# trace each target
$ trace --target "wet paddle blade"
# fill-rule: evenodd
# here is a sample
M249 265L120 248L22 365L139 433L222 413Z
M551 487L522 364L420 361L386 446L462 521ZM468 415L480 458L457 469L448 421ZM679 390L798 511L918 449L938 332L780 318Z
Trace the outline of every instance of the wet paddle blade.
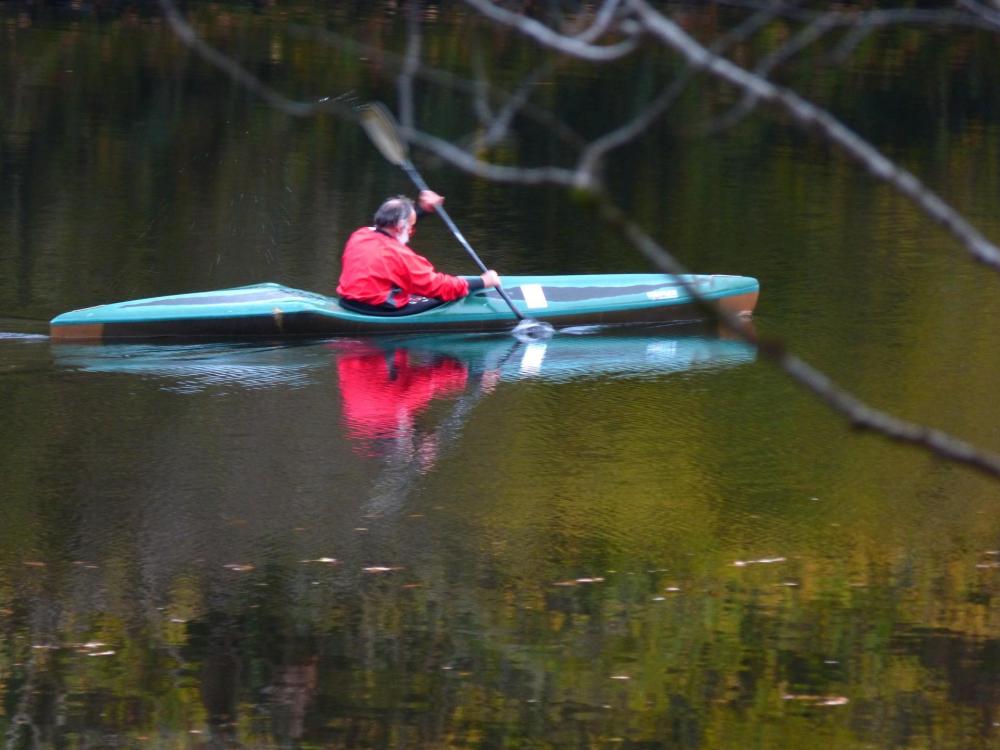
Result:
M402 166L407 160L407 149L399 135L398 127L392 115L386 107L379 102L371 102L361 111L361 124L374 144L386 159L395 165Z

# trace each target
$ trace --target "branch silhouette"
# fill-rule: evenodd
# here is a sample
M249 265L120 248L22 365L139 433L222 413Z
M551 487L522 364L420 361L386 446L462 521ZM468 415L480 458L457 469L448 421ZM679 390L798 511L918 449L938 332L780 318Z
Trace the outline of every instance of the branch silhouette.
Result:
M977 28L1000 29L1000 14L972 0L959 0L965 11L874 11L864 14L814 13L780 2L728 4L749 8L756 13L711 45L701 44L674 20L644 0L604 0L593 22L582 32L567 34L487 0L464 0L490 22L513 29L556 54L600 64L638 52L641 40L673 53L685 66L674 81L626 122L589 142L579 138L555 115L531 111L533 119L550 123L552 132L569 133L579 149L575 163L516 166L495 164L478 153L421 129L415 115L413 83L417 77L465 91L481 118L491 118L487 139L472 142L479 151L507 133L515 116L528 112L532 75L512 94L498 94L488 81L468 82L421 64L419 25L412 22L406 55L384 58L399 70L398 87L403 118L401 133L406 140L467 173L490 181L528 185L553 185L587 194L600 215L662 272L680 275L689 273L672 254L631 219L612 199L600 176L609 152L637 140L670 106L694 75L707 75L733 87L743 98L730 115L743 116L758 101L782 111L792 123L833 145L875 177L904 196L957 239L974 259L1000 272L1000 249L934 192L827 111L766 77L778 66L840 25L855 31L837 50L841 55L877 26L905 23L961 24ZM905 420L876 409L791 352L782 341L762 339L747 322L724 311L687 286L709 316L757 349L786 375L848 421L853 428L870 431L894 441L918 447L938 457L1000 479L1000 457L939 430ZM357 119L352 107L342 101L315 103L289 100L199 38L171 0L159 0L172 29L191 49L277 109L300 118L324 110L349 119ZM722 56L729 47L746 40L778 16L809 24L805 29L750 70ZM498 115L487 105L491 94L505 103ZM337 45L337 36L323 31L323 38Z

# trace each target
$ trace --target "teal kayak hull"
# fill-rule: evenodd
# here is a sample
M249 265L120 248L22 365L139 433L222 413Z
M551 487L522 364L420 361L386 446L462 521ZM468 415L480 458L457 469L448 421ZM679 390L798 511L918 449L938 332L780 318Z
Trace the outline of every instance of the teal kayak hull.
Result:
M272 283L263 283L235 288L133 300L86 308L61 314L50 321L50 335L57 340L105 340L171 338L314 337L411 333L495 331L510 329L517 321L495 290L480 290L466 297L417 314L401 316L366 315L343 308L337 298ZM616 325L704 320L706 313L691 294L691 289L736 315L751 315L757 300L760 285L751 277L721 275L614 274L610 275L504 276L504 289L522 315L560 327L583 325Z

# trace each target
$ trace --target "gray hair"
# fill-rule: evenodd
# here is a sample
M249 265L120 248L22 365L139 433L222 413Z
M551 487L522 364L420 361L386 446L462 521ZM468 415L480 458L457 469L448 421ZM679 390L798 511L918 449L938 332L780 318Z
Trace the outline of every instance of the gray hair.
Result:
M374 225L376 229L396 228L400 224L406 221L414 209L414 202L404 195L397 195L384 201L377 210L374 216Z

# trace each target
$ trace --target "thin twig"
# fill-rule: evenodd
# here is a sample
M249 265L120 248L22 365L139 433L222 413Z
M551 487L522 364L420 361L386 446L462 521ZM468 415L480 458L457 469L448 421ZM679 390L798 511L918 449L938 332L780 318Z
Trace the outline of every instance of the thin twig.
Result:
M500 111L493 115L492 119L485 124L488 130L475 140L478 147L487 147L491 146L507 137L514 117L524 109L531 95L541 80L552 74L554 66L547 62L527 75L506 101Z
M817 18L811 23L792 37L789 41L764 57L754 68L754 74L767 79L775 69L793 56L809 47L839 24L839 13L831 12ZM732 128L752 112L758 100L752 92L746 91L738 103L706 129L706 134L712 135L726 129Z
M580 157L577 170L579 174L595 174L599 169L601 160L611 151L635 140L669 109L690 82L691 75L681 75L651 103L631 121L623 126L606 134L587 145Z
M601 37L608 29L615 17L621 5L621 0L606 0L602 4L596 16L594 23L588 28L573 37L579 41L587 43L592 43Z
M405 64L404 56L364 44L338 33L326 30L290 24L287 32L292 36L300 38L308 38L343 49L371 56L378 54L386 66L399 69ZM569 145L578 146L585 144L586 140L550 111L531 106L526 101L519 111L523 116L548 128L557 137ZM419 79L474 97L480 82L471 82L450 72L433 67L424 62L414 73ZM494 100L503 100L516 96L491 85L490 92Z
M581 59L596 62L607 62L619 59L632 53L638 46L637 38L633 36L617 43L605 46L596 46L577 38L564 36L533 19L513 13L499 7L488 0L464 0L487 17L502 24L513 27L544 45Z
M978 18L973 14L949 8L887 8L863 11L857 10L842 16L844 25L864 25L868 26L907 25L959 26L971 28L990 29L989 20ZM777 0L777 15L785 19L809 23L830 10L813 10L801 7L799 3L785 3ZM758 0L713 0L715 5L759 11L771 4ZM972 0L958 0L958 5L965 6ZM692 4L701 5L697 2Z
M484 127L495 118L489 101L491 89L481 51L477 49L472 56L472 62L475 78L474 77L473 109L479 121L480 125Z
M205 60L221 70L246 89L260 97L274 108L293 116L301 117L315 114L321 111L332 111L341 116L351 117L353 113L349 106L340 102L339 98L328 98L315 102L298 101L286 97L270 87L237 63L202 40L181 14L172 0L159 0L165 17L178 38Z
M958 0L958 5L966 9L980 21L987 25L991 30L995 30L1000 27L1000 10L991 8L973 0Z
M401 69L398 80L399 106L399 122L406 128L415 128L414 91L414 81L415 75L420 66L422 38L419 15L420 0L410 0L407 4L407 45L404 57L404 63Z

